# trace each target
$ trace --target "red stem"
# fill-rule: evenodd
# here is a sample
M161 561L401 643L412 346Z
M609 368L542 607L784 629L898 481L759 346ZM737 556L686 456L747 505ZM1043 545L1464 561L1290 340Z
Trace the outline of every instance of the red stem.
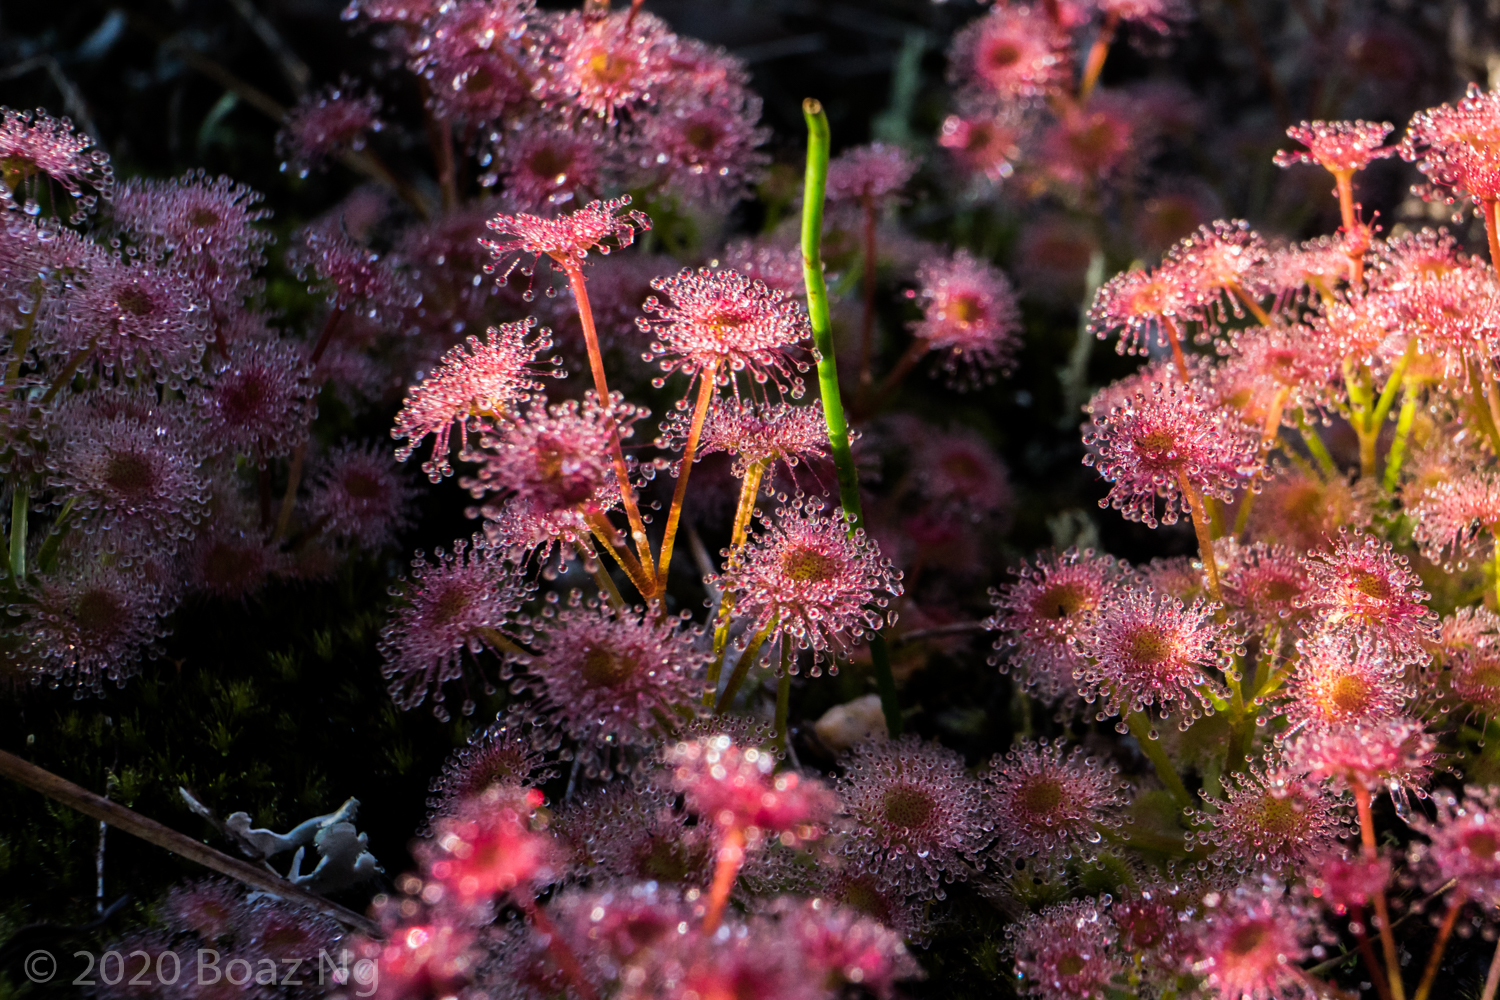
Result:
M597 397L601 406L609 405L610 395L585 280L581 268L575 260L561 261L575 298L585 339ZM617 430L611 437L611 454L634 542L651 592L643 595L649 600L659 595L660 586L651 570L653 562L642 516L639 510L631 483Z
M418 76L418 88L423 101L424 115L429 144L436 170L444 210L451 210L457 203L456 173L451 124L433 114L431 106L430 89L425 79Z
M1200 549L1200 558L1203 563L1208 580L1210 592L1215 601L1223 605L1223 600L1210 525L1202 494L1185 472L1179 472L1179 486L1189 504L1190 512Z
M1492 267L1500 268L1500 231L1497 231L1497 201L1492 199L1484 202L1481 207L1486 230L1488 245Z
M315 368L323 355L330 345L343 317L345 310L341 307L335 307L327 319L313 350L309 356L309 366Z
M257 478L257 483L260 519L261 528L264 529L269 526L271 515L272 493L271 471L267 459L261 455Z
M1405 990L1401 979L1399 961L1391 929L1389 910L1384 891L1383 889L1373 897L1385 964L1393 1000L1405 1000ZM1370 792L1361 780L1351 780L1350 785L1355 798L1361 832L1362 852L1366 858L1375 858L1378 852L1376 842Z
M1381 1000L1392 1000L1389 985L1364 929L1369 923L1363 907L1356 906L1353 911L1354 921L1361 929L1355 933L1357 947L1369 973Z
M1461 892L1455 890L1449 901L1449 906L1429 956L1427 965L1413 1000L1427 1000L1440 965L1441 959L1465 900Z
M652 579L642 568L639 562L629 549L625 541L613 523L603 513L594 513L584 516L592 533L626 573L632 583L643 597L649 597L649 588L646 583Z
M289 467L287 486L279 512L276 528L272 538L272 542L278 542L286 537L290 527L306 455L307 441L305 440L294 450Z
M708 907L704 917L703 934L710 938L719 926L731 890L744 857L745 838L741 828L735 825L726 832L723 844L719 848L714 878L710 890Z
M1166 333L1176 366L1185 385L1189 380L1189 373L1184 353L1181 346L1180 335L1174 320L1170 315L1163 313L1158 317L1162 330Z
M1346 236L1352 236L1356 230L1357 224L1352 188L1353 171L1349 170L1334 171L1337 194L1339 200L1343 230ZM1363 253L1348 253L1351 287L1358 288L1363 284Z
M1089 50L1083 72L1078 95L1079 104L1086 102L1094 89L1100 76L1115 35L1119 19L1118 13L1111 12L1107 16Z
M1264 420L1262 438L1262 446L1268 451L1274 446L1279 435L1285 404L1290 392L1290 386L1283 386L1276 391L1271 405L1268 409Z
M1497 944L1481 996L1481 1000L1494 1000L1497 990L1500 985L1500 944Z
M860 415L863 416L877 407L890 395L901 381L927 353L930 348L929 342L924 338L919 337L914 339L906 351L876 389L873 401L868 408L860 407Z
M694 461L703 426L714 395L717 361L700 374L700 386L690 428L661 546L658 579L663 587L666 583L690 472Z
M1342 225L1346 233L1353 233L1356 223L1352 190L1353 170L1335 170L1334 174L1336 181L1336 190L1340 205Z

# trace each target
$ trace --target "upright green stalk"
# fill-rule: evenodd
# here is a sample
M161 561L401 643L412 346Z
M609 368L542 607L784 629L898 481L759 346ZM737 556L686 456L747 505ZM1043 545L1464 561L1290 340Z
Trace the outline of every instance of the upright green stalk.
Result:
M59 513L52 523L49 534L39 548L35 562L38 572L49 573L55 568L59 548L70 527L70 515L77 498L70 498L63 505Z
M773 616L766 625L754 634L738 660L715 706L715 713L722 715L732 703L749 670L758 658L762 647L777 623L777 617Z
M1393 405L1397 393L1404 385L1406 372L1417 353L1417 342L1414 337L1404 352L1375 403L1374 411L1370 418L1370 430L1378 435L1386 420Z
M625 606L623 597L598 554L585 549L589 560L593 563L591 573L600 592L616 610L621 609Z
M1500 606L1500 530L1494 534L1494 546L1493 569L1494 574L1493 587L1497 601L1497 606Z
M1415 417L1417 404L1415 386L1407 385L1403 391L1403 403L1399 413L1395 437L1388 454L1383 483L1384 489L1388 492L1393 492L1399 482L1400 473Z
M13 580L18 584L24 579L26 571L27 522L29 508L29 495L23 484L18 483L13 494L10 535L10 570Z
M803 110L809 133L801 240L809 313L817 358L817 370L832 454L834 459L841 503L854 522L862 522L857 473L852 460L847 423L842 403L833 342L826 284L821 257L821 242L830 139L827 119L819 101L809 98L804 101Z
M733 529L729 559L731 563L747 540L749 526L762 478L769 465L769 459L750 464L743 480ZM726 652L734 602L732 593L721 593L713 644L713 656L707 671L704 705L711 708L715 705L719 681Z
M42 283L40 279L32 283L35 291L31 307L21 327L14 332L11 350L11 357L6 367L3 386L0 386L0 392L7 396L18 385L20 370L24 362L34 329L43 291Z
M1297 426L1309 450L1321 470L1326 481L1340 477L1340 472L1322 439L1307 421L1303 412L1299 409L1297 413Z
M1136 739L1142 752L1153 765L1159 778L1179 808L1185 810L1192 807L1193 799L1171 761L1157 739L1151 737L1152 724L1146 715L1139 711L1128 711L1125 717L1131 733Z
M801 241L809 311L816 353L819 385L837 477L841 505L850 519L850 532L864 528L857 473L849 444L848 426L841 398L825 279L821 257L821 242L830 139L828 121L819 101L805 98L803 108L808 131L808 142ZM874 672L889 733L894 737L902 731L902 721L887 649L882 633L870 634L869 644Z

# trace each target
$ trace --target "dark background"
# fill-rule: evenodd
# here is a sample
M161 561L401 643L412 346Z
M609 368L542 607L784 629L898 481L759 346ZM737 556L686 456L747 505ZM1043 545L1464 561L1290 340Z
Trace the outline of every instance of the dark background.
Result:
M163 653L123 688L98 698L16 684L0 691L0 746L181 830L227 848L176 796L183 785L224 814L238 809L279 830L355 796L373 850L391 878L408 866L407 842L423 821L428 784L446 756L499 707L492 698L471 719L442 724L423 710L399 713L386 696L375 649L390 586L414 550L431 550L467 533L462 496L450 488L426 491L420 518L398 551L359 557L328 585L277 585L245 604L197 601L178 610ZM187 0L117 6L90 0L0 6L0 104L70 114L108 149L120 175L169 176L194 166L230 175L266 193L280 237L331 205L359 181L341 168L303 180L278 169L272 121L184 62L172 44L187 46L287 105L295 99L282 61L240 7L271 25L319 84L350 76L375 83L400 121L421 120L410 79L338 17L342 4L328 0ZM1242 2L1201 4L1200 17L1163 46L1116 45L1103 82L1166 78L1185 83L1202 105L1201 125L1191 138L1161 148L1153 169L1204 177L1231 214L1290 238L1332 231L1337 210L1315 183L1297 188L1268 164L1286 124L1311 116L1387 118L1397 123L1482 76L1492 58L1483 3L1301 4ZM768 147L791 184L801 174L803 97L817 96L829 111L836 150L878 137L905 141L940 159L930 140L950 108L945 53L952 32L984 11L978 3L917 0L646 0L678 32L726 46L749 62L774 137ZM1077 335L1076 305L1026 301L1026 346L1015 376L982 393L957 398L935 383L906 391L901 405L934 421L980 427L1008 461L1018 494L1013 529L984 557L993 565L970 605L983 614L983 584L1000 582L1018 557L1055 541L1048 519L1065 509L1085 514L1105 549L1136 561L1193 549L1187 529L1148 531L1094 507L1104 491L1080 461L1079 415L1064 409L1057 379ZM0 936L37 921L76 927L95 916L98 825L28 792L0 783ZM913 727L979 760L1006 747L1017 722L1010 684L985 662L986 638L928 657L903 692ZM904 217L919 236L976 247L1007 264L1028 206L1006 196L977 201L955 198L931 170L916 183ZM923 957L932 996L993 996L1009 978L999 959L1001 912L958 890L962 916ZM165 887L200 870L113 830L107 840L104 901L132 897L110 925L71 937L62 931L34 931L27 940L102 941L139 921ZM1389 224L1422 215L1408 200L1411 169L1387 160L1361 177L1361 200ZM856 669L838 678L798 683L796 713L807 719L864 688ZM352 414L328 404L320 434L385 438L391 412ZM381 154L402 171L429 171L419 128L382 134ZM292 326L311 308L273 263L271 294ZM1101 346L1092 352L1088 382L1100 386L1134 366ZM765 206L755 201L738 210L743 227L755 230ZM1112 247L1108 272L1128 266L1130 253ZM900 323L899 304L888 295L891 326ZM903 51L915 72L897 77Z

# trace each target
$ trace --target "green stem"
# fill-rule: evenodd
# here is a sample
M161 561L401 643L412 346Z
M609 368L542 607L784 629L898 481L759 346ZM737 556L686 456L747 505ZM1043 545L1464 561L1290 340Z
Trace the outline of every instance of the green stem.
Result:
M598 554L586 549L585 555L588 562L592 563L591 573L601 593L605 595L611 606L617 610L622 609L625 605L624 599Z
M841 505L848 516L851 533L864 527L857 472L850 448L848 426L841 399L825 277L821 256L821 243L830 140L828 120L819 101L809 98L802 103L808 131L808 141L801 240L808 307L816 353L819 385L837 477ZM884 637L876 631L869 640L873 668L889 733L893 738L902 732L902 718Z
M727 710L748 672L758 657L761 649L778 620L774 616L763 628L754 635L737 662L715 707L715 713L721 715Z
M1500 430L1500 397L1496 391L1496 383L1487 377L1484 381L1484 398L1489 412L1491 425Z
M1347 358L1344 363L1344 378L1349 404L1348 418L1351 427L1356 433L1359 449L1360 477L1368 477L1374 475L1375 437L1379 430L1372 430L1371 410L1375 402L1371 387L1363 378L1369 371L1361 366L1357 371Z
M70 527L69 519L77 498L70 498L63 505L37 555L36 566L38 571L44 573L49 572L54 568L59 548Z
M1386 467L1383 479L1384 490L1391 493L1398 484L1400 472L1413 425L1417 404L1413 387L1407 385L1403 393L1403 404L1399 412L1395 436L1388 454Z
M11 349L11 357L6 367L3 387L0 387L0 393L7 397L18 383L21 368L24 362L34 328L42 294L41 283L39 279L36 283L37 290L32 303L32 307L23 324L15 333Z
M817 100L807 99L803 107L809 134L801 240L809 313L817 359L818 378L838 481L840 500L854 527L862 526L862 513L858 489L857 473L852 460L847 423L840 393L828 298L821 256L821 241L829 146L829 134L826 116Z
M1251 660L1246 677L1238 677L1238 669L1227 677L1232 691L1231 704L1232 717L1223 771L1227 774L1236 773L1246 765L1256 725L1253 696L1256 686L1257 668L1255 662ZM1244 658L1236 657L1237 669ZM1247 697L1245 692L1250 692L1251 696Z
M1297 414L1297 425L1300 433L1310 452L1322 470L1325 477L1331 480L1339 477L1339 470L1322 439L1317 433L1307 422L1304 413L1299 410Z
M1495 540L1494 545L1493 569L1494 579L1492 584L1495 592L1497 603L1497 608L1500 608L1500 531L1497 531L1494 536Z
M1356 424L1354 428L1357 435L1359 448L1360 478L1371 478L1375 475L1377 432L1362 427Z
M1272 670L1254 693L1248 701L1253 704L1258 701L1263 701L1278 691L1287 681L1289 674L1289 668L1284 668L1280 670Z
M1371 385L1367 381L1368 369L1363 366L1355 367L1350 359L1346 358L1343 364L1343 371L1349 405L1349 422L1358 439L1360 470L1360 478L1372 476L1374 472L1375 446L1374 433L1371 428L1371 410L1375 404Z
M1085 292L1078 308L1079 313L1076 338L1070 352L1067 366L1059 370L1059 377L1063 390L1064 401L1062 422L1070 432L1078 426L1074 416L1087 398L1087 379L1088 365L1095 336L1088 330L1088 315L1090 306L1104 280L1105 256L1102 250L1096 248L1091 254L1085 278Z
M529 656L528 652L495 628L487 627L482 627L476 630L481 637L494 649L503 652L518 656Z
M1387 418L1398 390L1404 383L1405 374L1416 353L1417 342L1413 338L1393 370L1376 403L1374 412L1371 418L1371 430L1377 434Z
M1352 410L1363 418L1368 414L1374 401L1371 387L1362 376L1368 375L1368 370L1362 364L1357 370L1350 359L1345 359L1343 370L1346 387Z
M722 593L720 603L720 610L713 640L713 657L707 669L703 701L704 707L713 708L717 697L719 681L727 648L732 610L732 598L730 594Z
M69 384L93 349L91 345L74 354L65 367L54 380L40 402L41 406L45 406L53 400L63 388Z
M1159 777L1180 809L1192 808L1192 798L1175 767L1157 740L1150 737L1151 724L1143 712L1135 711L1127 715L1127 723L1146 757L1151 761Z
M1242 537L1247 529L1255 498L1258 494L1253 490L1245 490L1236 513L1235 521L1232 530L1232 537L1237 539Z
M26 568L27 523L29 508L29 495L23 485L18 483L13 494L10 536L10 570L13 580L18 583L25 578Z
M1249 748L1254 730L1254 724L1252 707L1244 702L1237 689L1234 698L1234 717L1231 723L1230 734L1225 756L1224 773L1229 774L1236 773L1244 768L1247 762Z
M732 533L730 558L731 562L746 542L758 492L765 471L770 465L768 459L750 464L743 480ZM733 595L727 592L721 594L713 642L713 658L708 666L703 704L711 709L714 705L728 639L734 603Z
M1365 386L1363 399L1358 409L1352 412L1360 418L1351 421L1359 440L1361 477L1373 477L1376 473L1377 446L1380 433L1395 398L1396 393L1404 380L1405 372L1416 352L1416 341L1412 339L1378 397L1374 397L1371 387ZM1352 378L1347 380L1352 390L1355 382Z

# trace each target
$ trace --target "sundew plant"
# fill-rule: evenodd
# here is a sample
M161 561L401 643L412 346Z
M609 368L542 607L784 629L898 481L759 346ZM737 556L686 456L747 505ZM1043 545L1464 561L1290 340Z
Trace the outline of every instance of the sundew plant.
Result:
M1500 97L1491 9L1464 2L1129 0L872 0L858 4L340 0L345 6L239 1L26 11L0 43L0 579L0 996L433 1000L829 1000L1016 996L1061 1000L1429 1000L1435 993L1495 1000L1500 973Z

